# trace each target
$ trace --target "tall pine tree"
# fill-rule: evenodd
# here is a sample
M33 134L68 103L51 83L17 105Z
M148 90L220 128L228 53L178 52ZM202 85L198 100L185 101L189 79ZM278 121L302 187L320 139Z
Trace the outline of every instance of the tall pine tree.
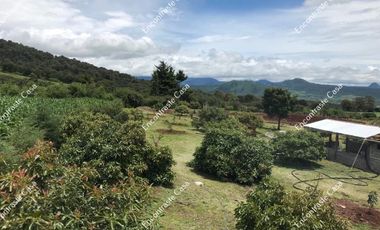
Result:
M180 83L186 80L188 78L182 70L177 71L176 73L174 68L163 61L161 61L159 65L156 68L152 75L152 94L155 95L161 96L166 95L172 95L175 91L180 89Z

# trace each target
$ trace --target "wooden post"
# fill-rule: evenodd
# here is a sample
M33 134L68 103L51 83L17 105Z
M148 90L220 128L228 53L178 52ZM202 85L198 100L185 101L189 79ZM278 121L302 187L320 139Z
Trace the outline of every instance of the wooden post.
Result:
M339 134L336 134L336 145L338 149L340 145L339 137Z

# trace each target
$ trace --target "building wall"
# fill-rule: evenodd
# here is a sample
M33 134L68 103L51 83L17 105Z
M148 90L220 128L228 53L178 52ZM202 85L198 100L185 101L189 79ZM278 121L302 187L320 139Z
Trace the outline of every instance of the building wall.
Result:
M354 166L356 168L358 168L367 171L373 171L379 173L380 173L380 150L377 145L377 143L370 143L367 149L366 148L366 153L363 151L360 153ZM348 152L340 150L335 151L337 149L333 147L331 148L327 148L328 155L327 159L336 162L341 163L347 166L351 167L355 160L357 153ZM366 163L369 162L369 165Z
M369 159L368 160L370 164L370 169L378 173L380 173L380 143L372 143L370 146L370 153L368 156Z

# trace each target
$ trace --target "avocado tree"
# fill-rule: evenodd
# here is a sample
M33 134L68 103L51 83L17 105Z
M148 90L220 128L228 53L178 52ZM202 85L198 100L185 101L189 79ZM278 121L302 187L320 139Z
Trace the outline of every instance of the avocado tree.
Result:
M236 229L241 230L249 230L253 229L257 230L278 229L293 229L316 230L328 229L341 230L349 229L348 223L340 218L335 214L332 202L328 200L319 207L316 214L311 214L313 210L317 208L316 204L320 204L323 194L317 191L313 193L313 191L309 190L305 192L287 192L281 184L265 179L262 183L257 186L254 191L249 193L246 201L239 204L235 211L236 222Z
M252 113L245 113L241 114L238 114L237 117L238 120L247 127L251 134L255 136L256 134L256 129L259 128L263 127L263 120L259 117Z
M287 159L296 160L294 159L303 160L321 160L326 157L326 153L324 147L324 140L320 134L306 131L294 131L292 132L288 132L284 134L279 134L274 140L275 151L274 154L276 159Z
M223 126L225 125L221 121L219 127L214 125L212 128L208 128L204 139L200 148L198 148L194 154L194 159L190 164L195 170L204 173L214 176L221 180L230 180L242 184L250 185L259 181L271 174L272 163L273 159L271 152L273 151L270 144L263 140L252 138L247 138L244 133L237 127L233 129ZM231 124L236 123L231 121Z
M181 120L181 117L189 113L189 108L185 105L180 105L176 107L175 110L175 114L178 115Z
M200 110L197 117L193 117L192 125L198 129L201 129L205 127L207 123L212 122L219 122L227 119L229 116L228 112L223 109L224 108L210 107L207 106Z
M277 117L278 121L278 130L280 130L281 122L281 120L287 117L288 117L289 112L292 111L295 103L295 97L292 96L288 90L279 88L270 88L265 90L263 98L263 106L265 113L266 113L271 117Z

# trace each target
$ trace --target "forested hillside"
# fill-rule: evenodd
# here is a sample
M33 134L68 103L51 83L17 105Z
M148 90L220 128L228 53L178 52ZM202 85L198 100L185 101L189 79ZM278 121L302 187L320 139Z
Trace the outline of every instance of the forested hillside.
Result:
M125 86L131 86L135 87L138 85L147 86L146 82L137 80L130 75L107 69L98 67L75 59L70 59L63 56L58 56L16 43L11 41L6 41L0 38L0 67L3 72L16 73L36 79L41 79L55 81L59 81L65 83L71 83L75 82L82 83L99 83L106 86L116 86L120 87Z

